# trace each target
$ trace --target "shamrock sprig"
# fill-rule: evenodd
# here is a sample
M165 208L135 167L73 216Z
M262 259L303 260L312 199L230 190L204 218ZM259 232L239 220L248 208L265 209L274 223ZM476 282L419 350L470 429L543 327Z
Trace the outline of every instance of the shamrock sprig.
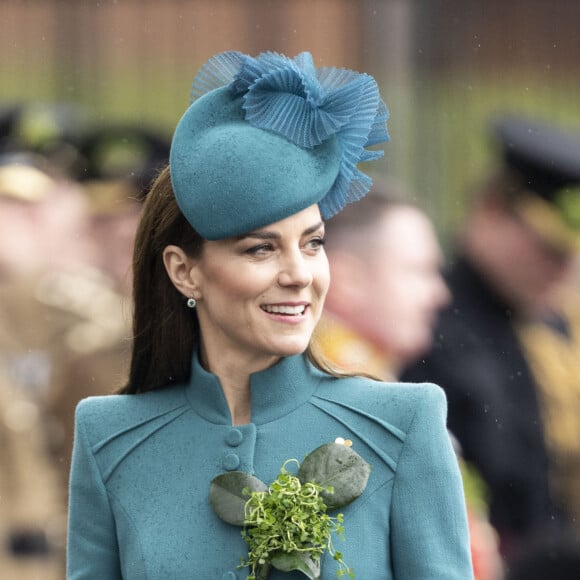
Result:
M256 580L256 575L268 560L279 570L299 570L304 568L315 577L320 576L320 558L326 548L340 566L338 575L342 576L348 573L354 578L351 569L344 564L341 553L334 550L331 537L333 531L344 539L343 515L339 513L334 519L326 513L327 507L321 495L324 490L332 494L332 486L325 488L315 483L307 482L303 485L297 476L292 475L285 467L290 463L297 463L296 460L288 460L282 467L276 480L270 485L268 491L253 491L246 505L245 529L241 533L249 548L248 558L242 561L242 566L247 566L252 570L247 580Z
M272 567L283 572L299 571L312 580L319 580L321 576L321 557L326 550L338 564L337 576L354 578L353 570L344 563L341 553L334 548L332 534L344 539L343 515L330 516L327 512L347 505L361 495L366 486L371 467L341 439L341 443L324 444L306 456L301 464L296 459L289 459L283 465L277 478L268 486L248 473L236 471L220 475L213 479L210 488L210 502L217 515L228 523L243 527L242 536L248 545L248 558L242 558L240 567L249 567L250 573L246 580L266 580ZM293 475L286 467L291 464L297 464L297 474Z

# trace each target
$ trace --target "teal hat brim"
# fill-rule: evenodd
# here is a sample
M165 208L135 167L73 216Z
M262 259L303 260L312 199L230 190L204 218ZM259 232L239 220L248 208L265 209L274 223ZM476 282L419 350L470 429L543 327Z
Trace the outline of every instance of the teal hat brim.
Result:
M339 172L341 159L341 148L337 139L333 137L312 148L304 148L273 132L253 126L245 120L242 96L235 97L227 86L207 93L192 104L180 120L174 134L170 155L170 166L172 185L180 209L193 228L206 240L216 240L236 236L278 221L321 201L332 186Z

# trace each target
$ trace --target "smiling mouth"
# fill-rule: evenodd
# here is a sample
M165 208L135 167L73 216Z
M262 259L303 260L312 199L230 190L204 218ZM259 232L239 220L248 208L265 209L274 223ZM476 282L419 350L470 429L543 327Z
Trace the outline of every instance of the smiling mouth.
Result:
M289 316L298 316L304 314L306 309L306 305L291 306L287 305L262 305L261 308L266 312L273 314L279 314Z

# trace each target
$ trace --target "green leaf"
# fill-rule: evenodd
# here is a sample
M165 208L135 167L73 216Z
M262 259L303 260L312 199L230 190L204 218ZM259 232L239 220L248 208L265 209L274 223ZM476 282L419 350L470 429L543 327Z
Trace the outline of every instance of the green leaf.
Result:
M281 552L277 552L271 556L271 563L274 568L284 572L295 571L299 571L312 580L319 580L321 572L320 560L314 560L307 552L295 552L289 553Z
M232 471L218 476L213 479L210 486L210 503L213 509L220 519L232 525L243 526L245 519L245 506L251 492L256 491L262 492L267 490L267 486L262 481L251 475L240 471Z
M362 494L367 484L370 473L370 466L351 448L341 444L330 443L321 446L306 456L300 467L297 475L301 483L314 482L326 488L331 486L335 489L331 492L327 491L320 492L329 510L340 508L349 504Z
M265 564L259 567L256 571L256 580L268 580L270 571L272 566L271 566L269 562L266 562Z

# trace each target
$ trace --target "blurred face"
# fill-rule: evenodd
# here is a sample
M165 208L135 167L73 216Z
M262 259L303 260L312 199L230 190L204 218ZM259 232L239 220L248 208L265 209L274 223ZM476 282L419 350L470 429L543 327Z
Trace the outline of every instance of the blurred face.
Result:
M509 212L499 209L484 216L485 221L476 246L477 254L476 258L498 292L519 311L528 311L543 307L549 302L551 293L569 272L572 261L572 255L552 247L519 218Z
M439 310L448 303L450 296L440 272L442 256L434 230L428 219L417 209L410 207L396 207L387 212L377 226L376 242L369 248L369 256L365 286L368 294L367 306L364 313L367 335L391 356L394 362L402 364L412 361L430 348L432 341L434 324Z
M197 308L202 340L202 352L210 363L216 358L268 364L273 364L279 357L301 353L307 348L314 328L320 317L329 282L329 267L323 245L324 228L318 207L314 205L288 218L236 238L204 243L201 259L197 260L191 274L196 287Z
M38 204L11 199L0 196L0 276L5 276L14 273L23 273L33 271L40 267L42 260L39 252L40 246L39 227L40 221Z
M92 234L99 248L98 263L101 270L108 273L117 284L119 289L124 293L128 293L130 289L130 274L135 234L140 216L140 207L135 203L134 207L127 208L123 211L118 211L103 215L96 215L91 222Z
M55 269L74 267L83 264L94 264L96 260L97 248L91 234L90 218L88 202L82 191L71 184L63 184L40 204L41 222L39 234L41 238L41 248L44 253L45 264L48 268Z
M93 260L95 249L89 235L88 213L86 200L79 191L67 185L62 185L60 189L54 189L45 199L35 202L24 202L0 197L0 275L30 274L84 264Z

